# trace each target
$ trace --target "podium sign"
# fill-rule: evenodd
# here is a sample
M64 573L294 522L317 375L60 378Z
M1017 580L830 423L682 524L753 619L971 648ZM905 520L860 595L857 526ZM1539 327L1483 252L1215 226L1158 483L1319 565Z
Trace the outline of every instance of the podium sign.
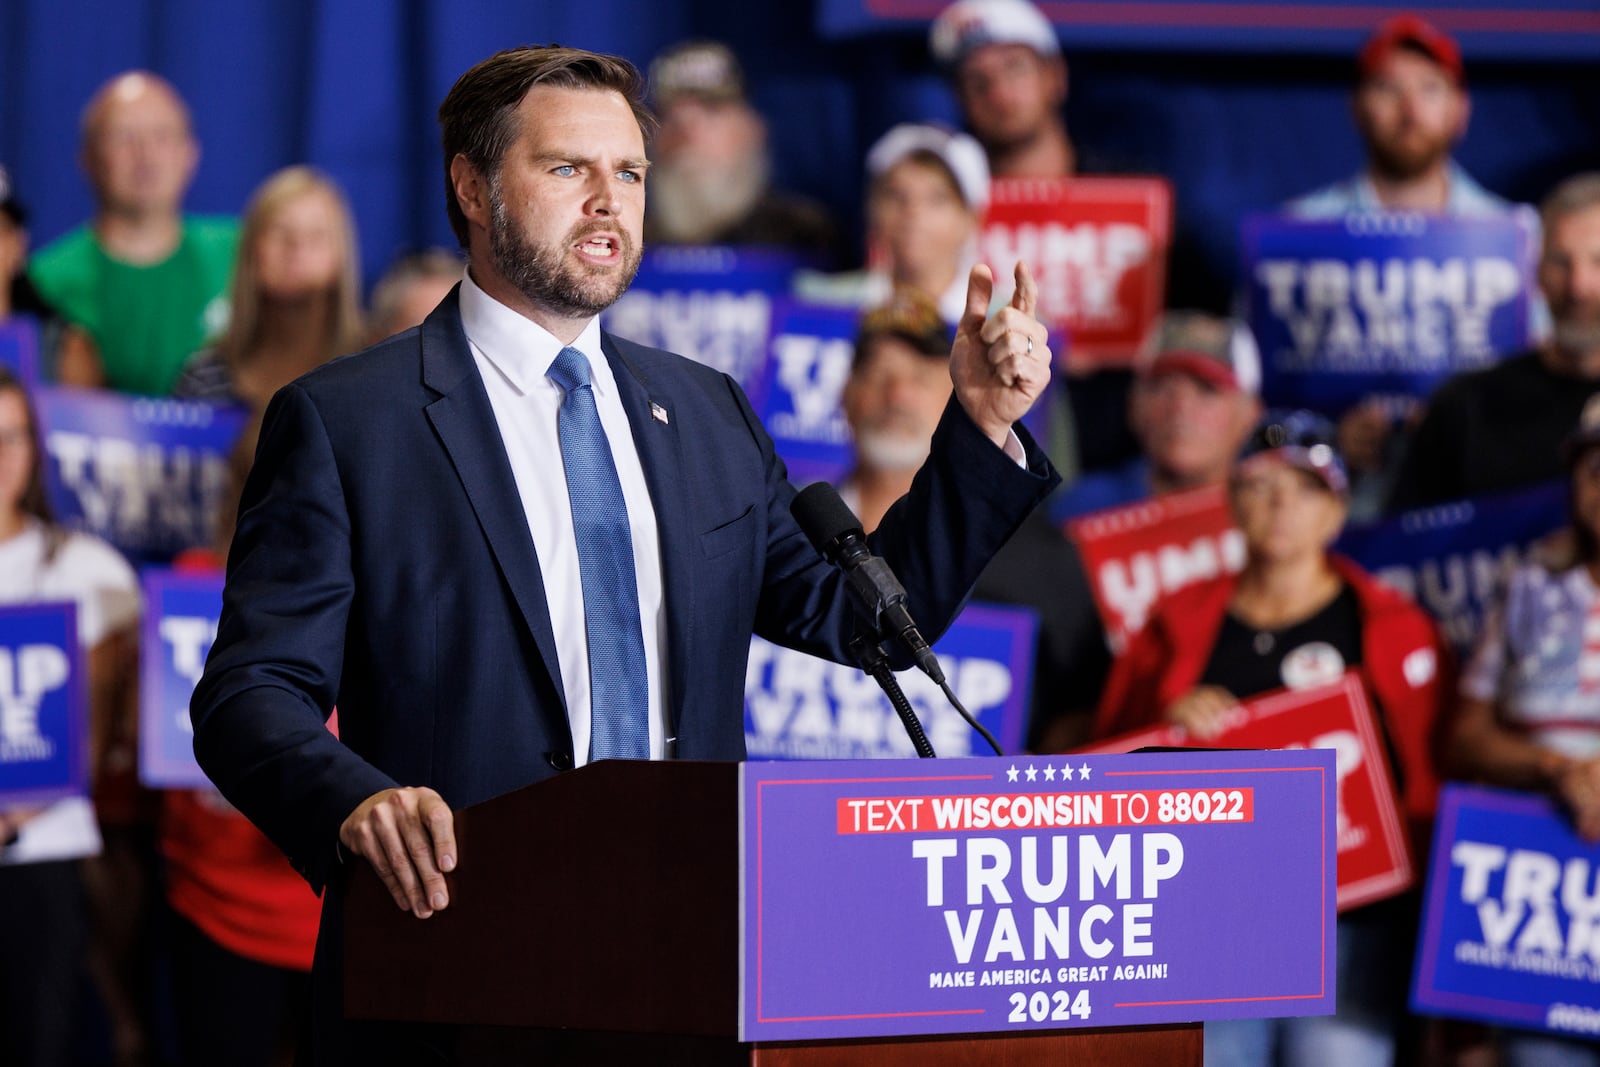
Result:
M189 703L215 636L221 611L223 580L221 575L189 575L154 569L146 573L143 580L146 609L141 647L140 742L140 779L151 788L211 788L211 783L195 761Z
M1015 262L1025 260L1033 270L1039 287L1039 319L1068 335L1073 368L1129 364L1163 307L1172 213L1172 191L1166 179L1154 177L1083 177L1066 179L995 179L980 241L980 254L1004 285Z
M1242 534L1236 528L1222 487L1207 487L1152 498L1137 504L1095 512L1067 523L1068 534L1078 546L1112 651L1121 652L1130 637L1143 629L1155 601L1189 585L1240 571L1246 558Z
M43 804L63 797L85 795L88 761L83 660L77 638L76 605L69 602L0 608L0 806Z
M917 761L742 765L740 1040L785 1041L916 1034L1043 1030L1330 1013L1334 1010L1334 755L1325 751L1203 752Z
M1417 1012L1471 1019L1589 1039L1600 1037L1600 904L1600 847L1581 841L1553 801L1538 795L1450 784L1441 793L1412 998Z
M1330 748L1336 753L1337 785L1338 908L1342 911L1400 893L1413 883L1415 874L1384 745L1364 689L1357 675L1348 674L1338 683L1313 689L1281 691L1245 702L1237 709L1225 731L1198 744L1214 748ZM1181 727L1166 725L1114 737L1078 752L1127 752L1146 747L1187 747L1197 744Z

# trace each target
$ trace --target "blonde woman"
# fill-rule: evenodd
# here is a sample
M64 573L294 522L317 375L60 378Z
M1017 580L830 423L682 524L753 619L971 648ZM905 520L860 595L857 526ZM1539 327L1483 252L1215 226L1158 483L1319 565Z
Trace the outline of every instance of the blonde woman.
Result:
M231 323L214 345L193 356L173 388L176 397L242 403L261 409L279 388L337 355L361 347L364 335L360 311L360 270L354 223L345 196L331 179L310 167L294 166L276 172L258 188L246 209L234 277Z

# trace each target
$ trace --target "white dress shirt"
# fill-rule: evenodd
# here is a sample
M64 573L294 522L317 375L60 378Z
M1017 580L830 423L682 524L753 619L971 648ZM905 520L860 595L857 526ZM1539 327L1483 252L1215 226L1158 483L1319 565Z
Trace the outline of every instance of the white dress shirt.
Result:
M585 619L578 553L558 435L558 412L565 393L546 374L563 346L551 333L487 295L467 272L460 289L460 313L471 352L484 383L510 464L537 555L553 629L577 766L588 762L591 732L591 692ZM637 446L608 361L602 350L598 320L592 318L572 345L588 358L596 406L615 462L631 528L648 691L649 753L653 760L670 755L666 734L667 710L663 685L666 635L659 533ZM508 713L531 713L531 709L507 709Z

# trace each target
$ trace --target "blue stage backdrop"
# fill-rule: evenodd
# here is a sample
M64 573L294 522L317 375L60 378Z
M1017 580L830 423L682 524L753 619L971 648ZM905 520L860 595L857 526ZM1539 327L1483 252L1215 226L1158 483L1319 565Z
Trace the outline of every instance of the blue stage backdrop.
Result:
M618 52L644 65L663 48L690 35L725 38L744 59L755 104L768 116L777 173L785 185L820 198L837 212L847 233L857 226L865 147L894 122L917 118L956 119L955 102L926 54L926 24L943 0L819 0L814 4L701 0L507 4L492 0L326 0L304 5L266 0L3 0L0 4L0 157L33 209L34 244L53 239L89 215L90 201L76 162L79 110L100 82L126 68L149 67L174 81L191 102L204 154L189 206L203 212L237 212L262 177L295 161L321 165L348 189L358 217L368 281L401 251L453 242L445 221L434 112L453 80L472 64L504 46L553 41ZM1236 274L1239 218L1357 169L1360 151L1346 111L1352 53L1363 28L1394 5L1345 6L1315 2L1074 3L1046 1L1061 26L1072 70L1068 117L1075 139L1120 169L1167 174L1175 181L1177 230L1169 304L1226 307ZM1600 87L1577 62L1534 62L1537 55L1593 53L1595 0L1538 3L1547 32L1468 32L1472 21L1519 11L1519 4L1420 4L1462 31L1476 107L1461 161L1491 188L1515 198L1537 199L1557 177L1600 163ZM1312 30L1265 45L1205 21L1220 10L1239 22L1266 25L1297 19ZM851 10L861 15L850 37L824 37Z

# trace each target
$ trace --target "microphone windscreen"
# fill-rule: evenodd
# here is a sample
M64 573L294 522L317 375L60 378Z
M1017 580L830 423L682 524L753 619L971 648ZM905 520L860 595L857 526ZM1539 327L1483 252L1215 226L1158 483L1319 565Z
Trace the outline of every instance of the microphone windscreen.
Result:
M851 532L864 536L860 522L831 485L825 482L816 482L799 491L791 505L791 511L797 523L820 554L828 556L830 546L840 537Z

